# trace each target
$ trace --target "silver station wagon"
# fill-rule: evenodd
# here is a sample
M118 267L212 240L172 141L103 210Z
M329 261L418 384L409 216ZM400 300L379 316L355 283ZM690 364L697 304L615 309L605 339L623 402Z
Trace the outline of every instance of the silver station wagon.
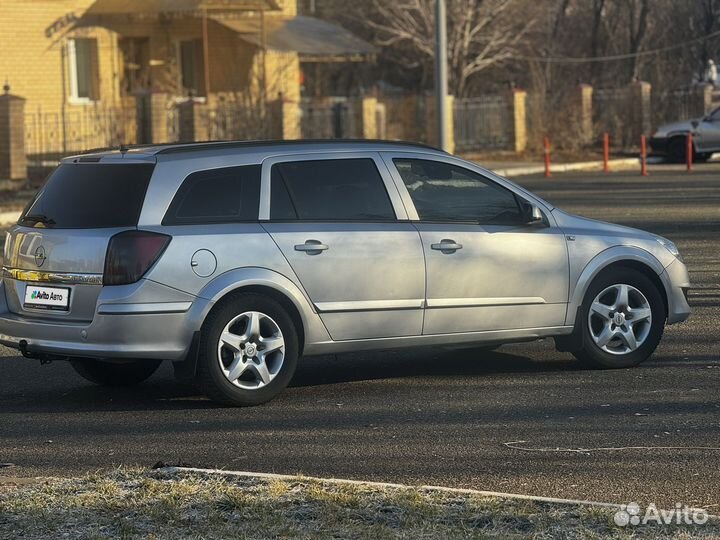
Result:
M660 341L664 326L688 318L688 272L672 242L657 235L569 215L494 173L436 149L410 144L365 141L309 142L224 142L130 148L66 158L7 235L0 295L0 342L40 361L67 360L84 378L102 385L130 385L147 379L165 359L174 363L177 377L197 381L209 398L232 405L255 405L273 398L291 382L299 357L330 353L425 346L486 347L553 336L559 351L569 351L591 367L626 368L648 359Z

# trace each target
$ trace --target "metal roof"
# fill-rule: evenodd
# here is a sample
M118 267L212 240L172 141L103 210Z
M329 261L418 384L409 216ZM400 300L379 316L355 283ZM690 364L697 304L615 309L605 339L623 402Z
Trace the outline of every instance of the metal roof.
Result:
M238 33L242 39L259 47L286 52L297 52L303 56L305 60L314 57L328 58L358 55L366 56L376 53L376 48L372 45L341 26L327 21L305 16L298 16L290 18L270 15L265 18L265 35L263 39L259 20L224 18L220 16L212 16L213 20Z
M96 0L87 10L83 16L93 16L132 15L140 17L147 16L155 16L163 14L197 15L206 9L209 13L217 10L230 11L239 11L276 10L280 9L276 0Z

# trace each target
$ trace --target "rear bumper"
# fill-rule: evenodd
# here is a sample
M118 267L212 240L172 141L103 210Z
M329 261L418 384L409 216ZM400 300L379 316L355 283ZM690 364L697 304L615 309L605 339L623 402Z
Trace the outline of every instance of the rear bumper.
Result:
M170 302L132 302L126 297L120 302L104 301L102 295L98 302L98 307L92 321L86 322L32 318L15 314L8 309L3 282L0 281L0 344L20 350L29 355L41 355L97 358L183 360L189 351L193 336L201 324L197 314L203 312L206 301L192 297Z

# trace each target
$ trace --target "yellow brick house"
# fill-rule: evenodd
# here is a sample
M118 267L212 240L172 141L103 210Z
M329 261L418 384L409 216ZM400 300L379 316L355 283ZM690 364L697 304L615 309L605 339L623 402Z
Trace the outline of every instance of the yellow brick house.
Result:
M258 122L267 122L268 111L279 102L285 112L301 99L301 62L330 62L339 58L366 61L373 53L373 48L341 27L297 14L296 0L3 0L0 14L0 84L6 80L12 94L25 98L25 135L27 155L47 158L88 148L140 142L161 142L181 138L182 120L186 117L203 126L202 134L208 138L244 136L243 128L257 130L246 135L265 136L271 133L257 133ZM281 123L280 136L299 136L297 127ZM190 113L183 116L181 104L189 104Z

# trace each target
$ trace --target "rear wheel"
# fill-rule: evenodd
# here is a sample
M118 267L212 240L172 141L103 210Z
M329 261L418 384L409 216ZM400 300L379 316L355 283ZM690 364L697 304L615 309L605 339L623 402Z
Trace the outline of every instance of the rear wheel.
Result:
M290 316L275 300L258 294L239 294L230 298L211 313L204 326L201 336L199 355L199 382L205 394L215 401L229 405L242 406L258 405L274 398L288 385L295 371L298 354L298 341L297 332Z
M590 287L587 293L580 312L583 337L583 348L574 354L583 363L596 368L625 368L635 366L647 359L655 350L662 336L666 317L664 303L661 295L654 283L636 269L612 269L597 278Z
M157 370L162 361L157 360L135 360L119 362L112 362L88 359L74 359L70 362L75 371L86 380L102 386L130 386L138 384L146 380Z

